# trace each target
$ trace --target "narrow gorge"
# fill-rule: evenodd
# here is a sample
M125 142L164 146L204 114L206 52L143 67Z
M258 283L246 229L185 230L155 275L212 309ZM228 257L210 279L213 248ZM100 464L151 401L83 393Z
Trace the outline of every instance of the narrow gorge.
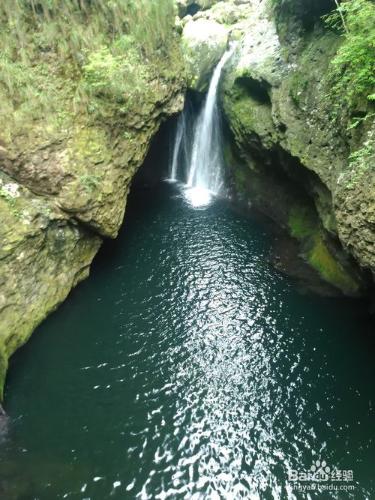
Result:
M312 498L311 490L322 498L371 498L375 491L372 467L375 456L373 428L375 392L373 319L375 251L375 3L371 0L150 0L105 2L97 0L4 0L0 10L2 56L0 60L1 129L0 139L0 359L0 497L6 500L68 498Z

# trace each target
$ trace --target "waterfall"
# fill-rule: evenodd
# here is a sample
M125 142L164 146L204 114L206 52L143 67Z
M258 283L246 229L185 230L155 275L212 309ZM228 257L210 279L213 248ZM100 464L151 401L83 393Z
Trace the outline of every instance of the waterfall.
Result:
M188 188L188 197L193 204L202 205L208 203L212 195L218 194L221 190L223 185L223 170L224 172L222 145L222 134L220 112L218 104L218 89L223 68L233 53L235 47L233 45L223 56L215 69L211 79L208 92L202 108L195 123L193 123L193 116L188 102L178 120L169 172L169 181L175 182L184 179Z
M214 194L218 194L222 188L223 182L223 166L222 135L220 115L218 104L218 89L223 68L233 53L234 46L227 50L224 54L214 71L203 108L198 118L195 129L190 166L188 172L188 178L187 185L191 188L198 188L207 190Z
M186 172L191 160L191 147L194 122L194 116L191 104L192 103L186 102L184 109L178 118L170 162L169 167L169 176L167 180L171 182L183 181L186 177Z
M173 182L177 182L178 163L179 165L181 147L183 142L185 143L186 133L186 122L185 111L181 113L181 114L178 120L177 127L176 135L174 144L172 160L170 169L169 180Z

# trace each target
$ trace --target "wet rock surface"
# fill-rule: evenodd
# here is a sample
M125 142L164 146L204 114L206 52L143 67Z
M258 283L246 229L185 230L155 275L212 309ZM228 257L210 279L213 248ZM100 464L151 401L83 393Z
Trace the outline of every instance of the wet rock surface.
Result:
M329 5L311 4L311 18L308 24L301 17L301 5L294 1L282 3L283 7L275 12L267 2L249 2L247 19L229 29L238 39L236 52L226 71L222 95L225 114L235 141L238 159L248 167L243 170L233 161L233 182L242 197L252 196L259 205L302 242L302 254L326 280L346 293L355 294L366 286L361 278L358 266L353 265L353 255L361 268L375 269L373 208L375 195L375 185L369 158L366 165L352 165L350 156L364 145L370 150L375 142L370 123L354 134L348 131L348 123L343 116L333 120L332 104L327 97L330 85L327 75L329 65L340 43L340 37L324 29L318 13L329 9ZM303 214L310 211L307 205L296 200L294 189L288 190L289 181L296 183L307 203L313 202L312 210L318 218L317 224L309 224ZM300 236L293 226L297 219L299 225L305 225L306 233ZM275 182L274 190L280 192L271 200L268 195L274 178ZM279 210L274 210L270 205L274 199L280 199ZM293 30L298 21L300 29ZM294 22L285 25L285 19ZM339 262L339 266L335 268L334 262Z
M61 88L61 100L65 102L66 110L61 125L58 121L53 128L48 128L42 120L24 124L24 130L15 133L10 126L8 137L0 137L0 211L2 223L0 233L0 401L3 395L3 386L9 358L29 337L38 324L66 298L72 288L88 276L91 263L105 237L116 238L124 217L127 196L133 176L142 163L148 150L151 141L165 117L180 111L183 105L184 75L179 46L177 41L159 67L153 63L153 71L143 71L142 87L137 89L141 98L121 111L116 103L108 101L106 116L98 120L86 114L74 114L73 106L67 89ZM70 80L67 75L67 88Z

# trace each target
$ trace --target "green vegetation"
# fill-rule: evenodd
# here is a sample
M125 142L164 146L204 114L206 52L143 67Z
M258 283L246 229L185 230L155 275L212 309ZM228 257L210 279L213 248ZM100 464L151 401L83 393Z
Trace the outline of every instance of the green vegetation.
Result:
M63 58L72 58L80 67L86 51L98 50L101 46L114 43L119 35L131 35L133 43L146 58L156 50L165 51L171 35L174 21L174 8L172 0L119 0L115 1L93 0L2 0L0 7L0 18L3 28L1 35L2 52L11 57L15 56L23 62L30 61L42 51L47 52L53 51Z
M302 257L317 271L324 280L341 290L351 294L357 294L359 286L354 276L340 262L336 253L334 253L326 241L322 227L314 207L308 205L296 204L290 208L288 220L289 231L292 236L302 243Z
M373 168L375 155L374 142L374 132L371 127L375 114L373 110L375 97L375 3L371 0L345 0L338 7L335 12L326 17L326 23L332 28L340 31L343 37L343 41L330 65L329 79L332 85L329 95L336 109L345 106L349 109L348 120L348 131L361 126L367 135L366 141L350 155L350 170L347 176L347 187L352 189L360 179Z
M347 104L352 105L361 98L365 98L371 101L375 101L375 3L371 0L344 0L339 6L336 11L325 17L327 25L343 33L343 42L331 63L330 77L333 83L331 93L334 98L345 99Z
M323 278L328 282L336 286L340 289L350 294L355 294L358 292L359 286L356 280L349 274L332 254L329 250L325 241L321 233L319 231L312 240L312 247L307 253L307 259L311 266L316 269Z
M15 198L2 186L0 186L0 197L10 204L13 208L15 205Z
M129 102L139 95L138 90L147 74L145 67L157 66L157 60L165 58L174 39L174 20L175 10L173 0L3 0L0 4L0 98L2 102L0 118L5 125L12 120L11 128L13 135L19 129L24 130L25 124L41 119L45 120L44 127L57 129L82 110L96 111L98 104L91 104L92 96L112 99L116 102ZM4 131L5 139L9 140L11 136Z
M362 146L350 155L350 169L347 182L347 187L352 188L360 181L363 176L368 173L375 168L375 130L370 129L367 135L367 138L364 142Z
M296 205L291 207L288 220L288 224L291 232L291 235L295 238L301 240L310 236L315 232L318 226L318 219L316 214L314 210L307 206L302 206Z
M141 93L143 83L147 80L148 74L148 68L142 65L142 61L139 53L135 47L133 40L129 37L123 36L113 45L111 50L107 47L103 47L89 55L87 63L83 66L84 78L84 86L88 95L93 95L99 97L113 99L120 104L127 102L129 104L139 97ZM129 44L128 48L124 47Z
M90 192L97 188L98 184L100 183L100 179L99 177L94 175L84 174L79 179L80 182L88 192Z
M8 188L0 183L0 201L3 200L8 206L11 214L17 219L21 219L22 215L22 213L17 203L17 197L15 194L11 194L11 193Z

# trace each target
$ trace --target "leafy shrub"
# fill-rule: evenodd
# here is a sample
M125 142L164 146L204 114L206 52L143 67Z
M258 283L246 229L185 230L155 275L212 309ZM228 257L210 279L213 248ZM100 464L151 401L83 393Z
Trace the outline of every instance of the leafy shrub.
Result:
M337 10L325 18L327 25L343 33L343 42L331 64L331 72L330 76L333 83L331 94L337 98L344 98L348 105L352 105L359 99L364 97L371 101L375 100L375 3L371 0L345 0L340 5Z
M141 88L147 77L147 69L141 62L137 50L133 48L132 42L127 39L130 45L130 48L123 47L123 51L116 52L111 52L108 47L103 47L97 51L93 52L89 54L87 64L83 66L84 75L87 92L98 97L103 97L113 99L118 103L129 102L138 94L138 89Z

